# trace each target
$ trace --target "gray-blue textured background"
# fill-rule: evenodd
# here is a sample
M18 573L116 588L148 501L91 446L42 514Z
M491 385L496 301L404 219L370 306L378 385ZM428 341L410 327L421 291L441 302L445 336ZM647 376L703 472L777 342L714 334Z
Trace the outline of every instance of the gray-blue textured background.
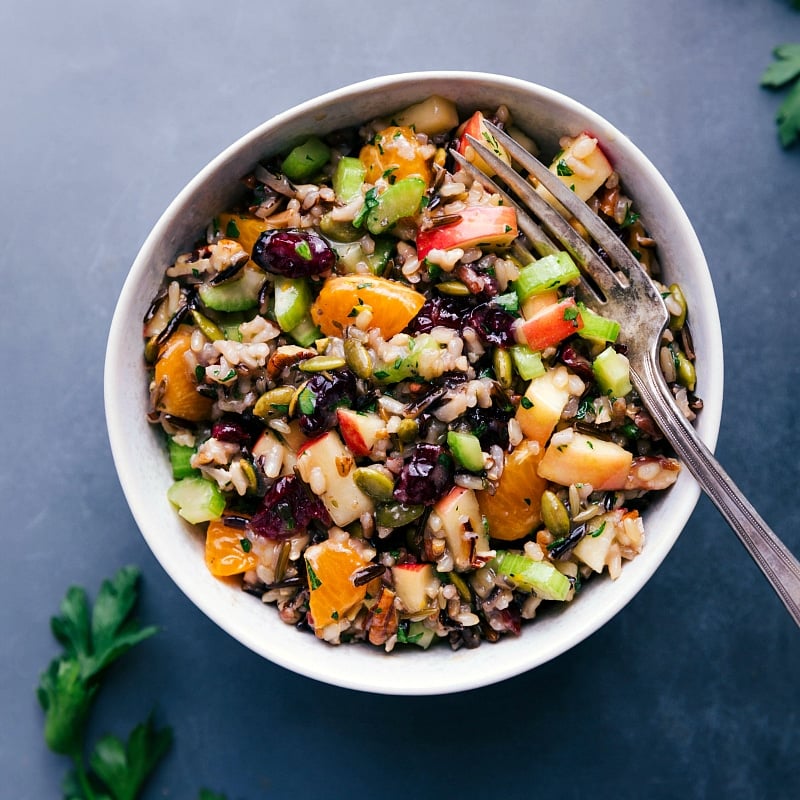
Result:
M0 5L0 215L5 233L0 248L0 449L0 643L0 797L18 800L54 798L67 763L45 750L34 690L39 672L56 652L47 622L70 583L91 588L126 562L140 565L144 574L141 617L163 629L117 666L101 696L92 733L125 732L151 708L175 730L176 744L148 787L147 798L195 798L200 785L243 798L694 798L800 798L800 634L709 502L702 499L683 536L653 580L618 617L578 648L537 670L488 689L438 698L373 697L314 683L263 661L227 637L190 605L155 562L133 524L114 472L103 423L102 372L106 332L124 276L147 232L177 191L218 151L266 118L323 91L379 74L440 68L494 71L538 82L586 102L631 136L670 181L698 231L715 280L726 349L726 403L717 455L793 551L798 552L798 271L800 267L800 148L786 153L777 146L773 117L779 98L757 86L775 44L800 40L800 15L784 0L596 0L340 2L70 2L1 0Z

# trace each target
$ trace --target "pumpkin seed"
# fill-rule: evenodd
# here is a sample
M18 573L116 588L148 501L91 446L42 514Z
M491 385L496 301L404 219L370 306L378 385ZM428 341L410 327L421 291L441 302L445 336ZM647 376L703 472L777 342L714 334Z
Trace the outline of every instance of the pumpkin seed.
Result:
M417 439L419 432L419 422L415 419L406 418L400 421L397 431L398 439L403 443L409 443L413 442Z
M392 528L398 528L408 524L419 518L424 513L425 509L424 505L408 505L398 502L392 502L380 505L376 508L375 517L378 526Z
M696 382L696 371L693 364L681 350L675 350L674 357L676 362L676 377L678 382L690 391L694 390Z
M561 538L567 536L570 530L570 519L566 508L562 501L551 490L547 490L542 494L541 503L541 514L543 522L549 531L557 538Z
M496 379L503 389L509 389L513 383L513 365L511 355L507 349L500 347L495 347L493 353L493 366Z
M150 337L147 341L144 348L144 355L146 362L151 364L156 362L160 348L160 344L158 340L158 334L157 334Z
M347 365L359 378L368 379L373 375L373 360L369 353L362 343L355 339L349 338L344 341L344 354Z
M685 323L687 312L687 305L686 300L679 285L673 283L669 288L670 297L681 309L679 314L670 316L669 328L674 331L680 330Z
M451 296L469 296L471 293L469 288L463 283L457 280L452 280L439 283L435 287L440 293Z
M252 462L247 459L243 458L239 460L239 462L242 472L247 480L249 489L252 493L258 491L258 478Z
M258 417L264 419L268 419L274 416L282 416L286 413L295 394L295 388L291 386L279 386L265 392L257 401L253 409L253 413Z
M224 331L208 318L193 308L191 314L194 321L197 326L207 339L212 342L225 339Z
M379 502L384 502L389 501L393 498L394 483L390 477L380 470L373 467L360 467L355 470L353 474L353 478L356 484L363 492Z
M338 369L346 365L346 360L335 356L316 356L311 358L307 359L300 363L300 369L304 372L320 372Z

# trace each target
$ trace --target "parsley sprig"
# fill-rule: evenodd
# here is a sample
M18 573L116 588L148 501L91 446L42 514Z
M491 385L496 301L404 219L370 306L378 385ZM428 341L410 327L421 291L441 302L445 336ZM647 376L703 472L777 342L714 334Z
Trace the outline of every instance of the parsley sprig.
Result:
M761 77L761 85L774 90L782 89L788 86L788 91L775 116L780 142L785 149L793 146L800 138L800 43L788 43L778 46L773 52L775 60L764 72ZM792 0L791 6L800 11L800 0Z
M90 751L86 762L86 728L92 707L106 670L132 647L156 633L156 626L141 627L132 616L138 596L139 570L129 566L119 570L113 579L104 581L92 607L83 587L70 587L60 606L61 615L51 618L51 630L64 650L41 675L37 695L45 714L45 740L50 750L70 757L75 768L67 775L62 788L65 800L135 800L146 780L172 743L172 731L168 728L157 729L151 717L134 728L125 742L113 735L103 736Z

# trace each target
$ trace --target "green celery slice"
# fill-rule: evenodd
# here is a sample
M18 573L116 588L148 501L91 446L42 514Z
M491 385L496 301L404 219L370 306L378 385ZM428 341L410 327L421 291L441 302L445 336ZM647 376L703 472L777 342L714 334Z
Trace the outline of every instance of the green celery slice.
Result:
M624 397L633 390L630 380L630 366L627 358L609 346L595 358L592 367L596 379L601 390L605 394L615 398Z
M568 577L559 571L551 561L536 561L524 555L506 551L498 550L495 559L490 563L490 567L497 573L506 576L522 591L534 592L538 597L547 600L565 601L569 593L572 585Z
M275 319L282 331L289 332L295 328L308 316L312 301L312 294L308 281L304 278L293 278L277 276L274 283L274 311Z
M366 168L359 158L345 156L340 159L333 174L332 185L337 198L343 204L347 204L357 199L361 194L361 189L366 173Z
M426 182L420 178L412 176L400 180L390 186L377 197L377 202L368 212L366 218L367 227L370 233L377 235L385 232L400 219L415 216L418 212L427 187Z
M286 177L295 182L309 179L315 174L329 161L331 153L330 148L318 138L313 136L293 149L282 162L281 169Z
M510 350L513 362L516 369L521 378L525 380L530 380L545 374L546 370L539 351L534 351L527 345L520 344L511 346Z
M577 332L581 338L609 342L615 342L619 336L620 328L619 323L614 320L604 317L588 308L583 304L579 302L579 314L583 322L583 327Z
M188 477L199 475L199 470L192 467L190 461L195 452L195 448L189 446L178 444L171 436L168 441L168 449L170 461L172 469L173 478L177 480Z
M189 522L194 524L219 518L225 508L225 498L216 483L201 477L186 477L175 482L168 490L167 497L172 504L178 507L178 514Z
M535 295L558 288L580 277L580 271L570 255L563 250L555 254L546 256L522 268L514 284L515 289L522 302Z

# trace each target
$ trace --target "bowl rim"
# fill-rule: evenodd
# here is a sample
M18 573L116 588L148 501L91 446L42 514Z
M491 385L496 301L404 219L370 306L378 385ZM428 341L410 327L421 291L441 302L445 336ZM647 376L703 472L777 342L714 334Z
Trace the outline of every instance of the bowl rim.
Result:
M189 580L172 558L168 546L154 528L152 516L143 504L132 465L137 453L126 432L131 420L123 413L126 385L120 378L125 372L124 359L119 358L130 336L131 315L140 317L141 304L137 289L151 262L152 253L177 213L198 190L241 151L261 141L293 120L303 119L323 106L345 103L366 93L384 92L411 84L420 87L420 97L427 96L424 87L441 83L486 84L527 94L578 116L615 137L617 143L635 161L642 178L671 209L692 256L702 294L707 340L703 343L714 358L703 368L709 370L703 412L698 430L706 446L713 452L719 432L722 406L723 354L719 315L708 266L693 226L670 186L645 154L608 120L576 100L557 91L526 80L487 72L452 70L426 70L380 76L350 84L302 102L262 122L223 150L198 172L172 200L148 234L129 271L117 301L109 331L104 368L104 403L108 435L117 474L133 518L154 556L177 586L201 611L237 641L267 659L294 672L331 685L380 694L411 695L443 694L479 688L521 674L557 657L590 636L624 608L645 585L671 549L692 514L701 491L691 476L682 476L683 504L674 510L671 536L662 535L657 542L648 541L645 568L625 574L642 556L629 563L614 585L619 587L607 604L582 616L555 637L550 647L519 657L490 659L490 670L458 669L465 651L454 652L441 670L424 671L424 679L416 680L411 674L403 685L393 685L385 679L391 672L338 669L342 664L361 661L359 656L343 658L305 658L303 646L284 651L226 615L231 610L203 587ZM318 649L322 644L312 637L305 637ZM382 659L398 658L380 653Z

